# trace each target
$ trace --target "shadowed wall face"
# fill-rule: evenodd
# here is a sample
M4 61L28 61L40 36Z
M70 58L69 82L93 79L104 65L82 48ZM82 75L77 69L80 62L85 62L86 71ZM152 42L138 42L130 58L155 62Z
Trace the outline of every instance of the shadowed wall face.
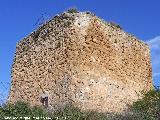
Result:
M40 98L44 91L48 93L48 103L50 107L62 107L66 104L70 103L84 110L95 110L103 112L121 112L127 109L127 105L131 104L139 98L141 98L141 91L152 89L152 80L150 58L150 51L148 46L134 37L112 24L107 23L95 16L89 13L65 13L57 16L42 26L36 31L18 43L16 51L15 59L12 70L12 84L9 99L12 102L19 100L27 101L33 105L37 104L41 106Z

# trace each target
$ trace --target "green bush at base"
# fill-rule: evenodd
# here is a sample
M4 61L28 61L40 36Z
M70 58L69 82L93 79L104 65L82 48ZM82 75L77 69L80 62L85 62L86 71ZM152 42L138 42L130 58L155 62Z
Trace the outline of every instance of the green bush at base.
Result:
M4 120L4 117L11 117L10 120L12 120L14 116L18 120L25 120L24 116L25 117L29 117L30 119L31 120L35 120L37 116L38 118L39 116L39 120L46 120L47 118L47 117L52 119L53 120L107 120L105 114L94 112L83 112L79 109L72 106L67 106L62 109L57 110L53 112L48 112L43 108L38 106L30 107L30 105L24 102L20 102L20 101L14 104L7 104L0 107L0 119L3 120Z
M35 117L39 117L40 119L38 120L46 120L46 117L52 118L52 120L109 120L109 118L105 117L108 116L104 113L100 113L92 111L87 112L83 112L79 109L72 106L67 106L62 109L62 108L53 112L46 110L46 109L39 106L36 106L32 107L28 104L20 101L14 104L8 104L1 106L0 107L0 120L4 120L4 117L15 117L19 118L16 120L24 120L26 119L21 119L21 117L28 117L32 118L29 120L35 120L34 116ZM131 106L131 112L132 114L125 115L125 116L113 114L114 117L110 118L110 119L115 120L159 120L160 118L160 91L158 91L152 90L145 94L144 93L144 97L133 104L133 106ZM11 120L14 118L10 119Z
M133 104L132 108L133 112L134 113L138 113L138 115L141 115L139 116L144 117L144 120L155 120L160 119L160 91L150 90L152 91L147 92L149 93L144 94L144 95L143 99L139 100Z

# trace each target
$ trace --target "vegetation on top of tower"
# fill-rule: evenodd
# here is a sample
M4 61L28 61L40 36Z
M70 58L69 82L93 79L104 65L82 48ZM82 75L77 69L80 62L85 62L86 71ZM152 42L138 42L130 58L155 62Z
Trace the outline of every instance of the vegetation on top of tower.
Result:
M114 22L109 22L108 24L116 28L121 29L122 29L122 27Z
M118 28L118 29L122 30L122 27L118 24L114 22L107 22L104 20L100 18L99 18L105 25L110 26L114 28Z
M69 13L79 13L79 11L75 8L71 8L66 11Z

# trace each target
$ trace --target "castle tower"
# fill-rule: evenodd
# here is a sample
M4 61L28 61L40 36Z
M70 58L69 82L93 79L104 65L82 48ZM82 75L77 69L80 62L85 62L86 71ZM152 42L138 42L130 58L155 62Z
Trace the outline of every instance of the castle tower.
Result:
M131 104L138 99L141 98L141 91L147 91L152 88L152 76L150 58L150 50L147 44L139 40L135 37L123 31L119 26L112 23L107 23L89 12L71 13L67 12L56 16L54 18L47 22L17 44L15 57L12 69L12 83L9 97L9 101L13 103L19 100L22 100L28 102L32 105L43 105L55 107L63 106L69 103L84 110L96 110L102 112L121 112L126 109L128 104Z

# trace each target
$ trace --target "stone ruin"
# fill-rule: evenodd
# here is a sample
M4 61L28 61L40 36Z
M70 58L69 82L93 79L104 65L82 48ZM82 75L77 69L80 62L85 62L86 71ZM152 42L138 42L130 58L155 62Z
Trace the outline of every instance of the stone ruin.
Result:
M118 25L106 22L89 12L85 12L73 13L65 12L56 16L52 19L41 26L35 31L26 37L17 44L15 57L12 69L12 83L8 100L12 103L14 103L19 100L28 102L32 105L45 105L54 109L65 106L67 104L71 104L83 110L95 110L99 112L111 112L120 113L126 110L131 104L142 96L141 92L150 90L153 87L152 82L152 75L150 57L150 51L149 46L132 35L123 31ZM45 97L47 97L47 102L45 101Z

